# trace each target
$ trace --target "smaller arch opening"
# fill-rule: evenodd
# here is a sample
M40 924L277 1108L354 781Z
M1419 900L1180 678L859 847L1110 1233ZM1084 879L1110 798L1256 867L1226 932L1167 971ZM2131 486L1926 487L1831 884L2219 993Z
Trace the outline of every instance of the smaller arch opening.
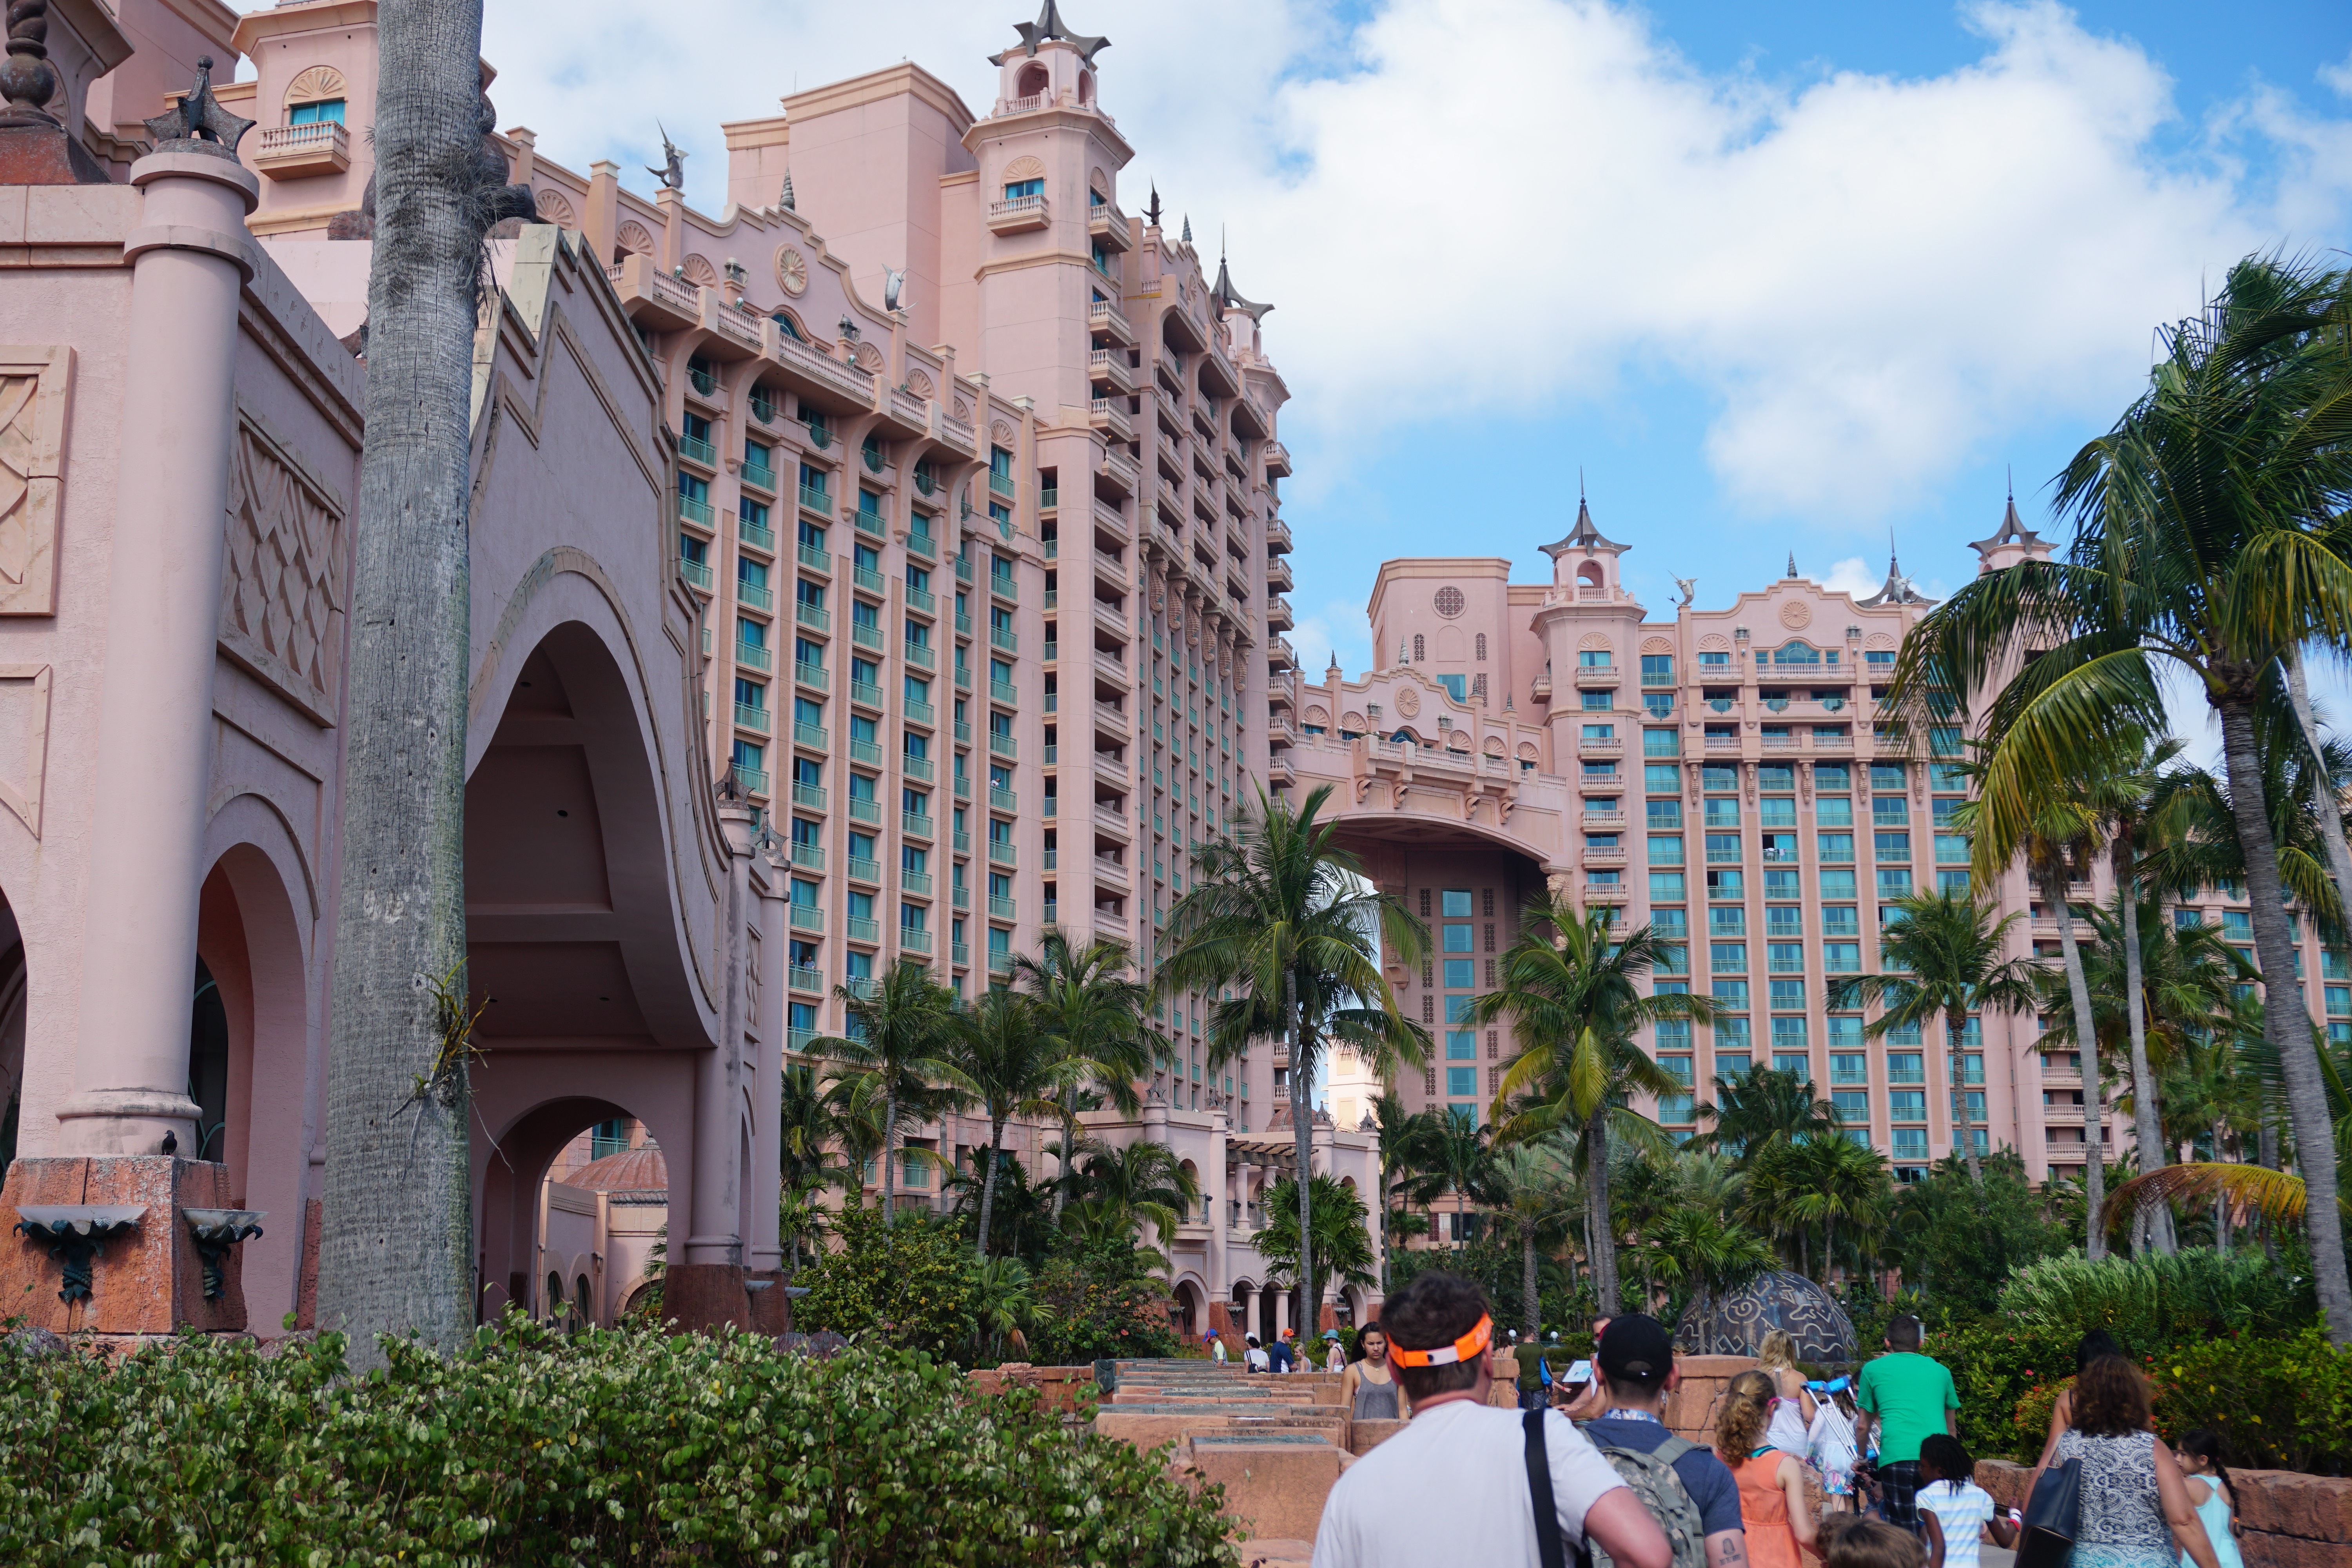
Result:
M1017 77L1015 96L1021 98L1037 97L1045 93L1050 80L1045 65L1034 63L1024 68Z
M1578 567L1577 576L1579 582L1582 586L1597 588L1603 584L1603 574L1600 563L1593 561L1587 561Z

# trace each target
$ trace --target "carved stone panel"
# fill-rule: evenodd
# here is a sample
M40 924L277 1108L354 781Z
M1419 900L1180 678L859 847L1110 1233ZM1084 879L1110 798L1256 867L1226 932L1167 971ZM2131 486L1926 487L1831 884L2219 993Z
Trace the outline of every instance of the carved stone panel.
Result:
M232 460L226 535L226 554L219 637L223 650L324 727L336 721L345 637L352 531L341 500L247 417L240 420Z
M48 665L0 665L0 803L16 815L37 839L40 837L52 672Z
M58 531L62 495L62 468L74 350L65 345L0 346L0 616L47 616L55 614L58 579Z

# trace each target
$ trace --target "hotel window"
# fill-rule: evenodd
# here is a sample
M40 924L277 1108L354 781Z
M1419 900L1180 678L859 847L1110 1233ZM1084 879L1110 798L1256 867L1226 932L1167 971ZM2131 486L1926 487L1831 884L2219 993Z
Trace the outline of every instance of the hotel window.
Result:
M328 122L341 124L345 122L346 100L334 99L292 106L287 122L291 125Z
M1907 802L1903 796L1876 796L1872 801L1874 826L1900 826L1907 825Z
M1862 970L1859 942L1828 942L1823 944L1823 965L1825 973L1832 974L1858 973Z
M1606 668L1612 667L1613 655L1610 650L1582 650L1579 652L1578 658L1579 667L1585 668Z
M1880 832L1874 835L1875 859L1880 862L1908 862L1911 854L1910 837L1907 832Z
M1923 1121L1927 1120L1926 1092L1919 1090L1891 1090L1888 1095L1890 1119L1899 1121Z
M1667 837L1653 836L1647 838L1647 855L1650 864L1661 866L1682 865L1684 857L1684 840L1678 836Z
M1759 802L1759 820L1760 825L1767 827L1793 827L1796 824L1796 803L1793 797L1767 795Z
M1736 796L1723 797L1709 796L1704 801L1704 825L1708 827L1738 827L1740 819L1738 800Z
M1683 873L1653 871L1649 876L1650 896L1653 900L1678 900L1686 897L1685 879Z
M1440 674L1435 677L1440 685L1444 687L1456 702L1466 701L1466 677L1462 674ZM1606 701L1601 706L1607 707Z
M1452 1030L1447 1033L1446 1057L1450 1060L1475 1060L1477 1057L1475 1033L1472 1030Z
M1770 973L1801 974L1805 967L1805 953L1802 942L1769 942L1767 946L1768 969Z
M1822 897L1825 899L1852 899L1857 896L1856 874L1853 870L1823 868L1819 874Z
M1713 764L1703 764L1701 771L1702 788L1710 793L1728 793L1736 791L1738 786L1738 771L1735 767Z
M1747 950L1744 943L1717 942L1711 944L1710 958L1711 972L1720 973L1743 973L1747 968Z
M1901 792L1906 786L1906 773L1903 763L1873 763L1870 768L1870 787L1875 791Z
M1674 698L1671 692L1644 693L1642 700L1643 713L1649 717L1658 719L1671 718L1674 705Z
M1653 829L1678 829L1682 824L1682 802L1677 798L1658 800L1651 800L1646 803L1647 826Z
M1728 669L1730 663L1729 652L1702 652L1697 656L1702 672L1717 669Z
M1853 804L1850 796L1821 796L1815 803L1815 818L1817 826L1823 828L1835 827L1850 827L1853 825Z
M1745 898L1742 875L1738 870L1714 868L1706 872L1708 898L1729 900Z
M1008 201L1018 200L1026 197L1042 196L1045 181L1041 178L1007 183L1003 188L1004 199Z
M1444 984L1449 989L1468 989L1474 985L1474 961L1469 959L1446 959L1444 963Z
M1447 1095L1456 1097L1469 1097L1477 1094L1476 1070L1475 1067L1448 1067L1446 1070Z
M1805 1006L1805 992L1803 980L1769 980L1769 1005L1774 1009L1800 1009Z
M1611 693L1605 690L1585 691L1580 695L1581 710L1591 711L1610 711L1613 707L1613 699Z
M1474 927L1467 924L1444 926L1443 951L1449 953L1468 953L1474 951Z
M1907 868L1895 869L1882 868L1876 871L1876 885L1878 895L1882 900L1897 900L1909 897L1912 891L1911 873Z

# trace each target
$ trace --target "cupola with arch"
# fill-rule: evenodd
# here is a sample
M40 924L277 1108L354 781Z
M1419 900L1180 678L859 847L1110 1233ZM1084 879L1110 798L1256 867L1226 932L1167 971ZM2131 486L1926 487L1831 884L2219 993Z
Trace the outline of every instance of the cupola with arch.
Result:
M1627 547L1601 535L1593 522L1587 505L1580 498L1576 525L1565 538L1541 548L1554 562L1554 587L1561 598L1591 602L1612 602L1621 597L1619 558Z

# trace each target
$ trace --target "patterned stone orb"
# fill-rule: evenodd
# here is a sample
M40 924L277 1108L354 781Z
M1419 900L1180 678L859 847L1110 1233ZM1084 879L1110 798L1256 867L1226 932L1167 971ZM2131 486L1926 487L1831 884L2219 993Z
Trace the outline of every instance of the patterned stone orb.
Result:
M1777 1269L1762 1275L1741 1289L1693 1304L1677 1325L1675 1341L1677 1351L1692 1354L1755 1355L1767 1333L1776 1328L1786 1330L1795 1340L1799 1360L1818 1365L1843 1365L1856 1358L1855 1331L1845 1312L1826 1289L1803 1276Z

